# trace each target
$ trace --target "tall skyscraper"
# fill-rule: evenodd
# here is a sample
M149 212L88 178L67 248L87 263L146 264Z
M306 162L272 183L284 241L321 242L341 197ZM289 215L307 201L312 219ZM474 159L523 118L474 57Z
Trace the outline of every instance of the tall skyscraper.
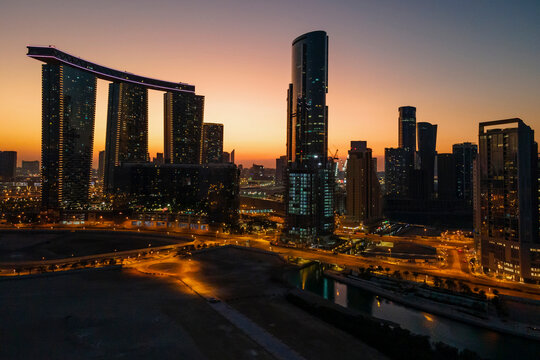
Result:
M0 181L12 181L15 177L16 173L17 157L17 152L13 151L0 151Z
M423 185L422 186L417 193L417 197L424 199L431 199L434 192L434 175L435 169L436 147L437 126L426 122L419 122L416 124L417 128L418 150L419 166L420 171L419 175L422 179L412 179Z
M114 188L113 175L114 169L124 162L132 163L148 161L147 157L148 149L148 89L143 86L124 82L114 82L109 85L109 95L107 125L106 147L104 179L104 187L108 192Z
M534 139L534 131L519 118L479 123L478 181L480 190L476 195L479 200L479 214L476 218L475 230L480 239L481 264L485 272L518 281L540 281L540 257L537 253L540 249L538 238L538 190L537 177L538 147Z
M300 36L292 42L292 81L288 88L287 97L287 158L286 211L285 236L292 240L303 242L325 242L333 233L334 226L333 203L334 178L332 162L328 158L328 112L326 104L326 95L328 88L328 37L325 31L315 31Z
M398 146L405 149L408 152L414 153L416 149L416 107L408 106L403 106L398 109L399 114L398 121L399 131L398 142Z
M456 171L454 155L452 154L437 154L437 173L438 185L437 192L439 200L456 200Z
M203 123L203 150L202 155L203 163L218 163L222 162L223 146L224 129L223 124L211 123Z
M105 150L99 152L98 161L98 178L101 182L102 181L104 180L105 166L105 157L106 153Z
M473 187L473 162L477 155L478 149L477 145L469 142L458 144L453 144L453 151L456 169L456 195L457 199L464 200L467 204L472 205Z
M195 95L194 93L180 92L166 92L164 96L165 111L164 118L164 129L165 159L166 163L181 164L202 164L202 135L204 107L204 96Z
M346 184L347 194L347 199L346 203L348 220L357 223L367 224L373 221L381 218L381 196L380 185L377 176L376 158L372 158L372 150L368 148L366 141L351 141L351 148L348 153L347 168L347 180Z
M82 209L87 203L89 192L93 146L96 92L97 81L95 75L67 65L50 63L42 66L42 204L45 208Z

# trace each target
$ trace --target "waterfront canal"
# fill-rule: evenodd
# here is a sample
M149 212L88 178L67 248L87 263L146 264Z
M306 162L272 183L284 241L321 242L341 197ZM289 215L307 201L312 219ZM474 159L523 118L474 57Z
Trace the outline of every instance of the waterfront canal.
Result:
M478 353L482 358L497 359L540 359L540 342L504 334L459 322L440 316L435 315L410 308L374 295L361 289L324 277L323 272L323 265L316 264L295 272L291 272L287 275L288 281L300 289L309 291L342 306L351 308L380 319L389 320L414 333L429 336L434 343L440 341L461 349L467 348Z

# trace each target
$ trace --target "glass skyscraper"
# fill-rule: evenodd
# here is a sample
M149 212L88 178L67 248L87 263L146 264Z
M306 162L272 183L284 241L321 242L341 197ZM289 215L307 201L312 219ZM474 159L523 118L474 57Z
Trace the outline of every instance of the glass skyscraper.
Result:
M437 125L433 125L427 122L418 122L416 127L417 129L418 151L419 165L420 170L419 174L422 179L412 179L423 185L422 186L417 193L417 197L423 199L431 199L434 192L434 179L435 169L436 147Z
M46 208L77 209L83 209L87 203L90 179L93 147L96 89L96 76L92 74L73 67L60 64L44 64L42 70L42 205Z
M327 241L333 232L334 226L333 201L334 179L332 168L332 161L329 161L327 153L328 133L328 110L326 104L326 94L328 90L328 37L325 31L314 31L298 37L292 42L292 80L287 93L287 146L286 213L285 236L291 240L310 243Z
M203 163L221 163L223 160L223 144L224 128L223 124L211 123L203 123L203 153L202 155Z
M534 131L519 118L479 123L479 150L477 163L478 191L474 196L478 198L475 219L475 230L479 243L481 265L486 273L518 281L540 281L540 245L538 239L537 169L538 157L538 147L534 139Z
M200 96L193 93L171 92L164 93L164 105L165 109L164 120L164 126L165 162L176 164L202 164L202 146L203 124L204 102L204 96Z
M121 82L109 84L109 94L105 161L104 184L104 188L109 191L114 188L114 169L124 162L134 163L135 162L148 162L148 89L142 86Z

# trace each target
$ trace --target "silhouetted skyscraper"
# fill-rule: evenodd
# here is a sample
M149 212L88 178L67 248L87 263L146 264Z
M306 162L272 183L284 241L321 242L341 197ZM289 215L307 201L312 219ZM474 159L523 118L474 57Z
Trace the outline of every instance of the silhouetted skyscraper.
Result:
M456 200L456 176L454 154L437 154L437 171L438 187L437 191L439 200Z
M416 124L417 128L418 150L419 164L421 180L419 179L413 179L413 181L417 181L423 186L416 195L420 198L425 199L429 199L433 196L434 190L434 174L435 168L436 146L437 126L426 122L419 122Z
M148 161L148 89L142 86L123 82L109 84L109 99L108 108L105 165L104 180L105 190L111 190L114 186L113 177L114 168L125 162L129 163L144 162Z
M398 109L399 113L398 123L399 129L398 146L404 149L409 152L414 152L416 149L416 107L408 106L403 106Z
M328 125L328 112L326 104L326 95L328 88L328 37L325 31L315 31L300 36L292 42L292 80L287 93L287 177L285 234L289 238L304 242L325 241L333 232L334 225L333 206L333 196L334 180L331 161L328 161L327 149Z
M518 281L540 281L540 263L538 235L538 190L537 177L538 147L534 139L534 131L519 118L479 123L479 146L478 163L479 191L475 196L479 196L479 214L476 218L475 230L480 239L481 264L484 271Z
M473 189L473 162L477 155L478 149L477 145L469 142L458 144L453 144L453 151L456 169L456 197L461 200L465 200L470 206L472 203Z
M0 151L0 181L12 181L15 177L16 173L17 157L17 152L13 151Z
M346 184L347 194L347 218L354 222L366 224L381 217L381 196L380 185L377 177L376 158L372 158L372 150L368 148L366 141L351 141L351 148L348 153L347 168L347 180Z
M204 109L204 96L195 95L194 93L182 92L166 92L164 96L165 113L164 119L165 143L165 159L166 163L182 164L201 164L202 160L202 133Z
M203 163L218 163L222 162L223 146L224 129L223 124L209 123L204 123L203 126Z

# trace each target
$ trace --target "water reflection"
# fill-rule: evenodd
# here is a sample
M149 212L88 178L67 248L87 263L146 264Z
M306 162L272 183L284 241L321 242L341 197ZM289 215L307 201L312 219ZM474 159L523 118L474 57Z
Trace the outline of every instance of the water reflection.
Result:
M297 287L317 294L339 305L352 308L366 314L382 319L391 321L412 332L418 334L430 336L433 342L441 341L461 349L467 348L476 352L482 357L494 359L506 359L510 358L529 359L539 359L540 342L520 338L495 332L454 321L449 319L402 306L359 289L324 277L323 271L330 266L317 264L292 273L288 274L288 280Z

